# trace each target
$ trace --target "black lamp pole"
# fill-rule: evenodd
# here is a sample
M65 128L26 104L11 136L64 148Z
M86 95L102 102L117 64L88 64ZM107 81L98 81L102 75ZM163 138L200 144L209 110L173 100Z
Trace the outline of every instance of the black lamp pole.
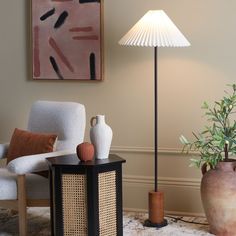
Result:
M154 48L154 162L155 174L154 178L155 183L154 190L149 192L149 219L148 219L144 222L144 226L160 228L165 226L168 224L166 219L164 219L164 196L163 192L158 191L158 79L158 67L157 60L158 48L156 45Z
M154 47L154 101L154 111L155 115L154 123L155 121L154 128L155 135L154 139L154 143L155 151L154 149L155 167L155 192L159 191L158 190L158 183L157 179L158 173L157 175L158 169L158 116L157 112L158 100L158 85L157 76L158 78L157 71L157 56L158 50L157 52L157 47L158 46Z

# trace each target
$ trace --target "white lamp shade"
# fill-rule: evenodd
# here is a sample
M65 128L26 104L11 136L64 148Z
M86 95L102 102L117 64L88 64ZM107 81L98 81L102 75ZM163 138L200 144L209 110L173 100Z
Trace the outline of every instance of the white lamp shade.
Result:
M166 14L163 10L150 10L131 28L127 34L123 36L119 43L121 45L137 46L158 47L183 47L190 46L189 42Z

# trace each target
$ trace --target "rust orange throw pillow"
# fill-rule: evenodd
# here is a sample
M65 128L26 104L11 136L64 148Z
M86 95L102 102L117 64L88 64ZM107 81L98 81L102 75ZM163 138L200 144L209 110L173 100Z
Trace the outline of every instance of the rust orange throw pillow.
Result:
M54 145L56 141L57 137L57 135L53 134L37 133L33 133L28 131L21 130L16 128L13 134L10 142L9 149L7 155L7 163L19 157L24 156L37 154L46 153L54 151Z

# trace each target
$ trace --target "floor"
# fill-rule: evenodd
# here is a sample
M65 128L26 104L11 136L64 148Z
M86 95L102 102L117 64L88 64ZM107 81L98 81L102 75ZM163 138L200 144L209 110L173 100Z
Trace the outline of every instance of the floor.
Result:
M208 233L208 225L205 218L201 217L188 217L166 216L166 218L168 221L168 226L164 227L160 229L152 228L148 228L143 226L143 222L147 219L147 214L141 213L128 212L124 212L123 223L123 228L124 236L152 236L156 235L161 236L193 236L197 235L202 236L209 236L213 234ZM50 217L49 208L28 208L29 228L29 236L50 236ZM11 215L9 211L4 209L0 209L0 236L14 236L18 235L18 215Z
M147 214L130 212L125 212L123 217L124 235L127 236L131 236L135 235L142 236L152 236L156 235L161 236L197 236L195 235L204 236L208 236L213 235L208 232L209 228L207 221L204 217L190 217L170 216L166 216L167 222L168 220L168 225L164 227L159 229L153 228L148 228L143 226L144 221L148 218Z

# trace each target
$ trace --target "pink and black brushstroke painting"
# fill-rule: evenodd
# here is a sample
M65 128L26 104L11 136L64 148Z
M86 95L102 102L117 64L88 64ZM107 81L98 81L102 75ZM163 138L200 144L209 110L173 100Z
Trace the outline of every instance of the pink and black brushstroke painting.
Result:
M32 0L32 12L33 56L33 79L78 80L102 80L101 70L102 66L101 43L101 11L100 0Z

